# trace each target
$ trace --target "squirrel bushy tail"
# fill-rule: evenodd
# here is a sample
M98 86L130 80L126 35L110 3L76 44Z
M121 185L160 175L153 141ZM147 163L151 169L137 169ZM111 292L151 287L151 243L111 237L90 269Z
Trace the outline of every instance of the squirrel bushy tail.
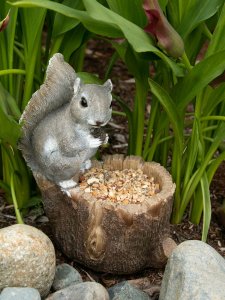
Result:
M46 116L63 105L70 101L73 95L73 88L74 82L76 78L76 73L70 65L64 61L63 55L57 52L50 60L47 69L45 82L41 85L40 89L33 94L20 119L20 123L22 123L22 135L19 141L18 147L22 152L25 159L28 165L32 168L33 164L33 155L31 139L34 130L38 123Z

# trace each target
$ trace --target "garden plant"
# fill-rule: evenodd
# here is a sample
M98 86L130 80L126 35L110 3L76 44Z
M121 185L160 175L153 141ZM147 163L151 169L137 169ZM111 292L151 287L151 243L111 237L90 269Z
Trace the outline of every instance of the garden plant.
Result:
M149 0L144 2L140 0L98 0L69 0L59 1L37 0L1 1L0 8L0 29L0 107L0 135L1 157L0 185L5 191L7 199L20 209L36 203L34 183L30 172L26 166L17 147L20 131L19 119L33 92L38 89L43 80L48 60L55 52L61 52L67 61L73 65L77 72L81 72L87 43L89 39L100 38L111 44L115 51L109 63L104 79L108 78L116 60L121 58L135 81L136 92L132 108L120 98L115 97L124 112L129 124L129 137L128 154L141 156L147 161L157 161L170 170L176 186L172 217L172 222L177 223L181 222L184 214L188 209L190 221L198 224L203 216L202 240L206 240L211 216L210 184L214 174L220 164L225 158L224 142L225 138L225 82L217 78L225 72L225 41L224 37L225 17L225 5L223 0L172 0ZM94 82L98 79L83 73L79 73L83 80ZM146 108L150 100L151 108L149 115Z

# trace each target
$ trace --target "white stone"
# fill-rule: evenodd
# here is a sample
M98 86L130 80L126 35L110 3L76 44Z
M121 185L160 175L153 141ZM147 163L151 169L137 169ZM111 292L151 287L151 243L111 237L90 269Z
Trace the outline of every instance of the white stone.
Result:
M94 183L98 183L101 181L97 178L93 177L91 179L90 177L87 181L88 185L92 185Z
M37 289L42 297L47 295L49 291L53 281L55 273L55 252L54 247L50 239L41 231L32 226L21 224L18 224L0 229L0 290L6 287L31 287Z

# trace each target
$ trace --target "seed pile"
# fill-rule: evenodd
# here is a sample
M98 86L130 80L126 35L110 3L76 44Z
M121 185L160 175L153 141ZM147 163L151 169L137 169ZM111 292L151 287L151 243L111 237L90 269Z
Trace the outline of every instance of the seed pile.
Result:
M92 168L80 177L80 183L79 185L81 190L87 193L92 193L90 194L99 200L105 200L110 201L116 203L126 204L133 203L141 203L147 198L154 195L160 191L159 183L155 183L154 177L148 179L147 175L143 174L142 170L125 169L120 171L118 170L111 171L103 169L96 168Z

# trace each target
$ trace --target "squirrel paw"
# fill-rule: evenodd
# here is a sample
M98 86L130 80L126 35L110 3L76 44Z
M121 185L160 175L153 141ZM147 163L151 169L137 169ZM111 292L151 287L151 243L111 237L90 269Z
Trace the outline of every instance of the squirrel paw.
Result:
M101 139L99 138L95 138L91 136L89 136L88 140L89 138L89 147L92 148L98 148L102 143Z
M84 173L86 170L90 169L92 164L91 165L91 160L89 159L84 162L83 163L81 167L80 171Z
M70 191L65 189L61 188L61 191L64 193L70 198L72 197Z
M77 183L73 180L71 179L69 180L61 181L60 180L59 185L62 191L63 192L67 194L67 196L71 197L71 195L69 191L69 189L71 189L75 187L76 187Z

